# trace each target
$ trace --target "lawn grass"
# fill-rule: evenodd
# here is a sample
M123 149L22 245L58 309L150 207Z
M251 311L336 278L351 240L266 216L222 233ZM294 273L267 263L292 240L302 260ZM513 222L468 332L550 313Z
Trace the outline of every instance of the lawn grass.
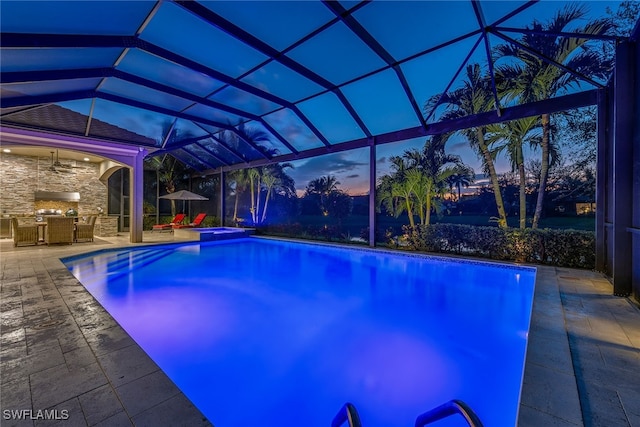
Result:
M337 226L353 237L359 236L364 229L368 228L368 215L351 215L338 223L334 218L328 217L305 215L297 216L294 221L305 227ZM591 231L595 231L595 216L564 216L543 218L540 223L540 228L569 229ZM451 215L453 216L432 217L432 223L447 223L483 226L498 226L489 216L461 215ZM377 219L377 228L382 231L391 228L399 231L403 225L409 225L408 217L404 215L397 218L379 215ZM518 217L509 217L508 222L509 227L517 228L519 224ZM531 227L531 218L527 218L527 228Z

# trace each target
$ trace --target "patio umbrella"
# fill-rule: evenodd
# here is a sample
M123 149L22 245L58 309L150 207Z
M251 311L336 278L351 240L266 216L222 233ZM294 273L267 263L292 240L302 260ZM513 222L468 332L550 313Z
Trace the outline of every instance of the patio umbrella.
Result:
M183 200L183 213L185 209L185 202L193 200L209 200L208 198L186 190L180 190L175 192L164 195L159 197L160 198L171 200Z

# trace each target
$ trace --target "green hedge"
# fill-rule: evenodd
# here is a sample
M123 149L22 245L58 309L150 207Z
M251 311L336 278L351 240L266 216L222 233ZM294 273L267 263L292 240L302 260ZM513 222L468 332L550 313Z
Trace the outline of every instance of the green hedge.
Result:
M500 260L544 264L566 267L593 269L595 265L595 233L587 231L548 229L503 229L495 227L488 227L454 224L439 223L425 226L403 227L409 248L421 251L449 253L482 257Z

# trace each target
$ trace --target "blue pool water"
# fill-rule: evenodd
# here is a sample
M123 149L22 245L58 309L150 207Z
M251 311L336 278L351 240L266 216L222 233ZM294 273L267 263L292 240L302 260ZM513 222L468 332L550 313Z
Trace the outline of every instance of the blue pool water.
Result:
M452 399L461 399L473 408L486 426L516 426L535 279L534 268L401 255L384 252L252 238L230 241L166 245L96 253L86 257L65 259L65 264L90 292L211 421L217 427L289 426L328 427L335 413L348 400L357 406L364 427L412 426L417 415ZM460 416L436 425L466 425Z

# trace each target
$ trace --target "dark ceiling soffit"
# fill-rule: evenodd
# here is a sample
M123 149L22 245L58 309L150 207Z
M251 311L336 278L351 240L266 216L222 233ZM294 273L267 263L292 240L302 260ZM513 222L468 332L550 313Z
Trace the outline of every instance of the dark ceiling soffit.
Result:
M571 69L539 52L499 32L490 30L492 34L508 42L532 55L537 57L548 64L555 66L568 73L600 89L604 88L605 86L595 81L583 74Z
M360 126L365 134L368 134L368 130L353 107L350 104L346 97L341 96L341 91L332 83L306 67L288 57L264 42L207 8L194 1L175 1L181 6L200 18L230 35L261 53L298 73L322 87L335 93L348 111ZM328 142L322 141L328 146Z
M323 4L332 11L332 13L341 19L343 23L373 51L390 67L394 70L404 91L406 96L416 115L420 124L426 129L426 122L404 75L395 58L349 13L339 2L323 0Z
M598 93L605 89L594 89L583 92L517 106L504 108L500 116L494 111L487 112L452 120L431 124L426 132L421 126L375 136L375 145L379 145L462 130L474 127L485 126L492 124L548 113L554 113L597 104ZM371 145L371 140L363 138L339 144L333 145L330 151L322 147L301 152L298 156L288 155L278 156L268 161L252 161L245 165L234 165L213 170L204 171L205 174L211 174L252 167L281 162L285 162L366 147Z

